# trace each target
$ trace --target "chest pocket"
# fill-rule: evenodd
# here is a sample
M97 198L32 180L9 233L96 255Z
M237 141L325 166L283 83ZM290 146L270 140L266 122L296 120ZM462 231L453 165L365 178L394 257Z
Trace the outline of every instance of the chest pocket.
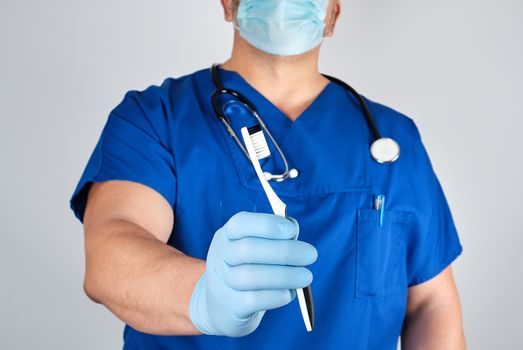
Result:
M384 214L382 226L380 226L380 211L373 209L358 209L357 221L356 298L378 298L403 292L407 287L405 261L405 241L404 236L412 213L396 210L384 210Z

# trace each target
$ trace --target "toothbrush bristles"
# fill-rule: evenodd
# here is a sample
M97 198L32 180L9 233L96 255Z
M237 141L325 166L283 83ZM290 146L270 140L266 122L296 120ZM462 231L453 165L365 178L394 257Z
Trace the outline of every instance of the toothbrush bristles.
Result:
M253 144L258 160L262 160L271 156L270 150L261 126L259 124L252 127L248 128L249 134Z

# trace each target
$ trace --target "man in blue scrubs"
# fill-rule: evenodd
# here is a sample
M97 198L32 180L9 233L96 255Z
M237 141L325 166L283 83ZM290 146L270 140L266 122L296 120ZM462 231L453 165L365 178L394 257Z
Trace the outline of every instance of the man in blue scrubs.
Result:
M179 78L167 78L160 86L152 85L142 90L130 90L112 111L69 203L76 216L84 224L86 256L85 292L93 301L103 304L125 323L124 349L396 349L399 336L404 349L465 349L460 304L450 266L462 250L449 207L414 120L385 106L366 100L382 134L399 142L403 153L395 163L380 164L373 160L368 150L373 138L357 100L341 86L326 79L317 71L321 40L332 35L340 12L340 0L222 0L226 20L235 24L233 55L217 71L224 86L242 92L255 106L292 166L299 171L299 177L270 183L287 206L289 219L272 215L270 206L250 163L213 111L211 96L216 89L208 67ZM315 308L315 329L306 332L296 297L296 289L312 286ZM237 132L253 118L240 112L232 96L219 101ZM265 170L277 173L282 171L282 160L271 145L272 157L261 162ZM377 195L386 196L382 212L374 207Z

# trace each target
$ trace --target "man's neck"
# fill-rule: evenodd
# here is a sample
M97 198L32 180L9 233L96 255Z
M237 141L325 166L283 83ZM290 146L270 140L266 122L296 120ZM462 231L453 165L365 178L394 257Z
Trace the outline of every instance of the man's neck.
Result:
M252 86L286 114L291 120L295 120L323 89L329 81L318 72L318 64L319 48L302 55L286 57L270 55L254 48L245 41L238 37L235 42L231 58L222 64L222 68L237 72Z

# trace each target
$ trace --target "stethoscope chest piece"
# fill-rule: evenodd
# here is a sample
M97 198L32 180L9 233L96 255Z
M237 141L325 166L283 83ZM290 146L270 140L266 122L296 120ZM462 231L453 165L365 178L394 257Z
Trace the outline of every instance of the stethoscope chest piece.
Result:
M385 163L393 163L399 158L400 154L400 147L398 143L394 140L390 138L381 138L375 141L374 141L371 147L370 151L372 156L377 162L382 164Z

